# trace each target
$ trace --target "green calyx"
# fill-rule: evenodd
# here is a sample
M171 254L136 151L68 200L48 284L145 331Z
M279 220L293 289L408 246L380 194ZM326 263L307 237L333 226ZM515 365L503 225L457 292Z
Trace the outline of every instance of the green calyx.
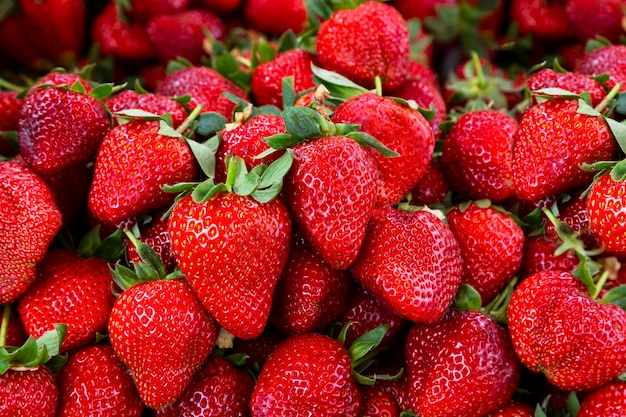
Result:
M107 260L111 262L115 262L121 258L125 251L125 247L123 233L120 228L102 240L100 236L100 225L97 225L83 236L76 250L79 257L86 258L99 258Z

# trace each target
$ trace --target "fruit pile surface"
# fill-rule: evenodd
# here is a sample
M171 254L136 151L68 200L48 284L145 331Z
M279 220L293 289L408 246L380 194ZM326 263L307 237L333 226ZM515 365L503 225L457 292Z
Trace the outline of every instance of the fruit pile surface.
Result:
M13 0L0 5L0 416L187 417L626 417L626 41L624 0L55 0Z

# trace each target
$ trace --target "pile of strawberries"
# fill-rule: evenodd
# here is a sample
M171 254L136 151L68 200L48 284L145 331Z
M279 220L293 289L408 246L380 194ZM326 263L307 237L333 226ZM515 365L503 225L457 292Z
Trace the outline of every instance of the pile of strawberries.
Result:
M626 261L626 51L622 0L390 0L169 0L147 1L17 0L0 7L0 306L0 416L501 417L626 417Z

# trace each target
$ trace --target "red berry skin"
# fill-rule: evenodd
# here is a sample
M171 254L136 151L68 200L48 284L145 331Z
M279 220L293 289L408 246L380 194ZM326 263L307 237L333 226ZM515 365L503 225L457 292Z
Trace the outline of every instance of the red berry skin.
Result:
M450 305L461 283L462 275L462 264L459 245L449 227L433 214L425 211L403 212L391 207L383 207L375 209L369 221L365 238L359 256L350 269L357 282L392 308L395 313L408 320L432 323L440 320Z
M613 160L617 151L616 142L607 125L602 118L578 113L578 101L570 99L552 99L531 107L525 112L519 124L514 145L512 166L514 183L517 196L525 200L536 201L542 198L586 186L593 179L593 172L583 171L580 167L585 163L591 164L598 161Z
M561 389L577 391L594 389L614 379L626 369L626 329L623 325L626 319L626 312L614 304L602 304L591 299L584 285L569 272L553 271L545 271L530 276L523 280L512 295L507 314L510 335L517 355L523 364L533 372L542 372L551 384Z
M565 0L565 9L567 17L570 22L574 34L583 41L600 36L606 38L612 43L618 43L620 37L624 31L621 24L623 0Z
M405 348L408 370L408 395L409 407L420 416L454 417L458 416L473 417L483 416L509 402L518 384L521 373L521 366L515 355L506 331L488 316L478 311L470 311L451 309L439 322L431 324L416 323L409 332Z
M217 340L218 326L199 301L185 280L181 279L172 279L137 284L124 291L117 300L111 312L108 327L110 342L120 360L128 366L142 401L150 408L159 409L169 406L180 397L193 376L208 356Z
M442 202L447 194L451 191L447 183L441 168L439 160L432 159L421 178L415 185L411 191L411 197L410 204L417 206L426 206Z
M413 187L421 177L427 168L433 154L435 141L433 132L428 122L420 113L396 103L392 100L373 93L365 93L347 100L338 106L332 117L333 123L352 123L361 125L360 130L373 136L386 146L400 155L395 157L386 157L370 147L366 148L375 161L380 172L376 205L381 206L397 204Z
M604 83L608 88L612 88L621 82L626 81L626 45L617 44L601 47L590 52L584 54L576 64L575 71L589 76L597 76L605 74L609 74L609 79ZM620 91L624 91L626 86L622 86Z
M294 160L290 171L285 178L284 194L286 203L306 240L334 269L346 269L353 263L357 256L364 237L366 224L375 203L377 170L374 161L367 151L351 139L341 136L331 136L303 143L294 148Z
M535 417L535 412L534 414L535 409L529 405L515 401L511 401L510 403L491 413L484 417Z
M560 1L547 3L542 0L513 0L510 4L510 18L519 25L520 34L531 34L541 39L548 40L564 40L573 36L571 24L568 19L566 14L564 2Z
M19 97L17 92L13 91L0 91L0 132L14 131L18 129L18 123L23 103L23 99Z
M359 415L361 399L358 387L351 374L350 357L341 343L327 336L315 333L292 336L281 343L268 359L261 371L250 402L252 417L273 416L296 417L307 415L322 417L338 416L355 417Z
M141 417L145 407L140 398L131 376L125 366L116 355L112 347L108 344L97 344L78 350L71 354L68 361L57 375L57 380L60 393L60 405L57 417L102 416L111 416L115 415L131 417Z
M560 88L576 94L580 94L587 92L590 94L592 107L598 105L607 94L601 83L588 76L577 72L558 72L547 68L530 75L526 80L526 87L532 92L547 88Z
M191 417L195 416L216 417L240 417L249 415L249 402L255 382L251 374L241 368L237 368L220 356L214 356L208 358L200 370L196 373L183 394L179 400L169 407L156 411L155 416L160 417Z
M167 113L171 115L173 128L177 128L187 117L187 112L184 106L171 98L157 94L149 93L139 93L133 90L125 90L106 99L105 103L110 111L114 113L126 110L135 109L139 109L161 116Z
M170 239L168 231L168 223L167 219L162 219L159 212L149 224L144 227L140 227L140 235L138 239L152 248L163 264L166 271L170 272L174 270L176 266L176 261L172 252ZM141 262L141 259L134 244L128 244L127 247L128 258L130 262Z
M270 35L281 36L285 31L290 30L296 33L300 33L305 27L307 18L305 5L303 0L246 0L243 4L242 10L244 19L248 27L257 31ZM276 12L280 9L280 13Z
M58 209L53 195L47 184L33 171L17 162L0 162L0 218L4 220L0 224L0 303L5 304L13 302L32 284L36 276L36 264L43 259L54 237L62 226L62 216Z
M360 417L399 417L401 412L400 408L392 394L385 392L379 392L368 397L363 400L362 409Z
M171 213L168 227L173 252L178 264L201 301L221 326L237 337L250 340L262 333L269 316L274 290L288 257L291 234L291 221L285 205L278 198L262 205L251 198L229 193L220 193L203 203L195 203L189 195L178 202Z
M554 270L569 272L573 271L580 261L572 250L559 255L554 255L560 243L544 236L528 236L525 240L523 251L522 263L519 272L520 277L524 278L538 272Z
M57 409L59 402L59 391L53 375L48 368L42 365L34 369L22 370L10 369L0 377L0 415L5 416L30 416L53 417L57 416Z
M587 396L582 402L577 417L624 417L624 404L626 404L626 382L613 382L599 388Z
M378 2L370 1L362 3L353 9L338 10L326 21L322 22L317 37L316 46L320 63L324 68L338 73L366 88L373 88L375 79L378 75L382 81L383 91L390 91L400 86L404 81L407 75L410 49L407 23L400 13L391 5Z
M614 181L611 177L610 172L600 177L593 185L587 197L587 213L589 217L589 226L592 233L598 241L600 246L604 248L605 252L622 256L626 255L626 216L625 212L626 204L626 181Z

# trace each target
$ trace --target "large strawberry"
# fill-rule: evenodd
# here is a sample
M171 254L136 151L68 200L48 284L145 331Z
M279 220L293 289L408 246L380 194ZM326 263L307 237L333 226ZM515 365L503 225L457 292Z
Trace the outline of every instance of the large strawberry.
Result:
M420 416L427 417L480 417L508 403L512 396L520 380L521 366L515 355L506 331L488 316L480 312L451 309L440 321L432 324L416 323L409 332L405 348L408 371L408 400L410 408Z
M615 382L606 385L596 390L590 394L583 400L580 408L577 417L620 417L624 415L624 404L626 404L626 382Z
M610 172L601 176L592 186L587 198L587 213L589 217L589 228L600 244L607 252L622 255L626 255L626 220L624 217L623 212L626 205L626 181L613 179Z
M133 381L125 365L120 361L112 347L105 342L74 351L57 376L57 380L60 394L60 405L58 413L59 417L103 415L110 416L117 415L131 417L141 417L144 407Z
M409 41L409 33L407 23L400 13L391 5L375 1L366 1L351 9L345 9L334 12L331 17L320 25L316 45L319 61L324 68L338 73L367 88L374 87L376 77L380 77L384 91L388 91L400 86L406 78L410 52Z
M513 293L508 309L508 325L515 352L524 365L534 372L542 372L551 384L565 390L587 390L596 388L610 381L626 370L626 328L622 325L626 319L626 312L616 305L598 302L592 299L584 285L569 272L546 271L534 274L523 280Z
M11 303L26 290L36 277L36 264L43 259L52 240L62 226L62 218L50 189L42 179L31 170L16 162L0 162L0 218L4 219L0 231L0 304Z
M378 183L376 206L397 204L415 185L425 171L433 154L435 142L433 132L427 120L417 111L399 104L390 98L382 97L373 93L364 93L356 96L345 101L338 106L332 117L334 123L351 123L360 125L360 130L371 135L383 144L400 155L390 159L370 148L369 151L373 157L380 172Z
M366 289L381 299L403 318L418 322L434 322L439 321L450 305L461 283L462 275L462 264L459 245L450 229L445 223L432 213L422 210L406 212L390 207L380 207L375 209L368 223L366 236L358 257L350 269L354 277Z

